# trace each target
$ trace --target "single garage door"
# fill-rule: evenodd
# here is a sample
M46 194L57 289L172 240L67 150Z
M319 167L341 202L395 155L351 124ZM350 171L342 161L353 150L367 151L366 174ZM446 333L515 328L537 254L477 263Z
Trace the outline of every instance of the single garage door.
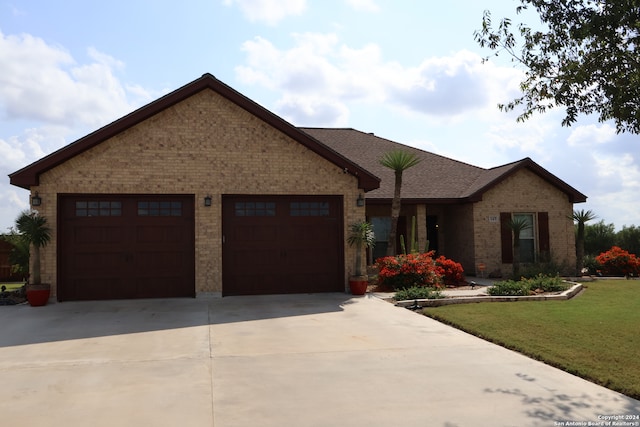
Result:
M344 258L342 196L223 196L223 295L277 294L290 293L332 292L344 290Z
M58 247L58 300L85 300L174 297L195 297L194 264L195 257L194 234L194 196L174 195L70 195L59 197L60 236Z

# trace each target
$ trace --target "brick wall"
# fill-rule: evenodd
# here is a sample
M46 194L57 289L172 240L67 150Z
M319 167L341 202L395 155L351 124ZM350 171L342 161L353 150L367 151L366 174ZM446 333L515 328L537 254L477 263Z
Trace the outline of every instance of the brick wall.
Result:
M512 264L501 264L500 225L499 218L500 212L532 213L543 212L548 212L549 218L550 254L553 261L566 266L570 268L575 265L575 239L573 223L570 218L573 211L573 205L568 199L567 195L527 169L522 169L485 193L481 202L475 203L473 215L475 224L474 237L474 246L476 257L475 263L485 263L487 273L498 269L505 275L510 275Z
M355 202L358 196L357 179L239 107L212 91L205 90L158 114L41 175L39 186L31 189L38 192L44 201L39 210L53 226L57 223L57 194L73 193L176 194L195 194L195 258L196 292L220 292L222 288L221 194L274 194L343 195L345 236L349 224L364 218L364 207L357 207ZM53 283L55 296L57 231L54 227L51 244L43 250L42 269L43 281ZM354 250L345 244L345 281L353 264ZM213 195L213 207L205 208L201 202L206 195Z

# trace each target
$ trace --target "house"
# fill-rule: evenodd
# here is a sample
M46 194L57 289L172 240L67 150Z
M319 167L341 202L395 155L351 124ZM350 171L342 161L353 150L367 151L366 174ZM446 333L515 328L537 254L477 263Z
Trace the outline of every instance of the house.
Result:
M491 273L495 276L510 274L513 260L512 233L506 224L512 217L523 217L531 226L521 234L521 262L532 263L552 260L567 269L569 275L575 266L575 238L572 217L574 203L585 202L587 197L528 158L491 169L481 168L394 142L371 134L348 129L301 128L306 132L382 179L381 186L366 194L366 214L376 230L385 230L377 238L384 239L390 223L390 206L394 190L394 172L378 163L383 154L395 150L406 150L421 159L420 163L406 170L403 175L402 208L397 234L406 236L412 217L416 218L418 239L421 249L428 243L429 249L461 263L467 274L483 275ZM372 259L385 254L387 241L378 241L375 247Z
M59 301L127 298L186 297L208 294L232 295L344 291L356 251L344 242L348 225L367 217L383 229L389 209L391 181L389 173L377 164L377 155L392 146L414 150L424 159L420 167L406 172L404 217L416 216L421 239L449 257L463 262L469 272L482 260L490 268L503 268L509 261L505 239L501 255L500 222L508 214L529 215L538 233L530 240L535 254L545 251L571 262L574 229L569 218L574 202L585 201L585 197L528 159L488 171L350 129L316 129L295 127L206 73L200 78L10 175L11 184L30 190L33 207L47 217L53 229L52 241L42 252L42 275Z

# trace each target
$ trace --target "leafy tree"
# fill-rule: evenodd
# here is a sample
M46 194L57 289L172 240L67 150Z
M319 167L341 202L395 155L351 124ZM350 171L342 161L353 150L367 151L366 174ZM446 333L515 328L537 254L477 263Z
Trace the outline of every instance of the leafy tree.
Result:
M394 150L384 154L380 160L380 164L393 170L395 174L394 196L392 201L391 216L391 225L388 239L387 256L396 255L396 245L397 227L401 206L401 192L403 172L407 169L418 164L421 160L415 155L406 151L400 150Z
M595 256L606 251L616 244L616 236L614 224L605 224L603 219L597 223L590 225L585 225L585 254Z
M584 255L585 224L587 222L596 218L596 215L590 210L586 211L583 210L579 211L574 211L572 219L576 222L576 274L580 275L583 269Z
M13 228L6 234L0 235L0 239L5 241L12 245L12 248L9 253L8 260L11 267L11 272L16 273L24 279L28 276L29 264L29 242Z
M628 227L624 226L616 235L616 242L618 246L627 251L634 254L640 254L640 227L639 227L633 225Z
M614 119L618 132L640 133L640 54L637 49L640 44L640 0L520 0L520 5L515 8L518 14L530 8L538 13L544 28L538 30L521 22L514 32L510 18L503 18L495 29L492 25L491 12L485 11L480 30L475 31L474 36L479 45L494 51L496 56L504 52L525 68L525 77L521 84L523 95L508 103L499 105L500 110L507 111L522 108L518 121L525 121L535 112L543 112L557 106L564 106L567 110L561 125L569 126L575 122L579 113L597 113L601 122Z

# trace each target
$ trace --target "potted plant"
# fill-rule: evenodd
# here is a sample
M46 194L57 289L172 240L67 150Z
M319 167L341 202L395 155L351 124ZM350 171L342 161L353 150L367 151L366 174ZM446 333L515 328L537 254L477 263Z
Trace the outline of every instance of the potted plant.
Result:
M362 248L372 248L375 243L375 237L372 224L365 221L361 221L351 225L349 235L347 241L350 246L355 246L356 250L355 263L355 271L354 275L350 277L349 282L351 293L354 295L365 295L368 283L368 278L366 274L363 274L362 267Z
M51 229L48 227L46 218L39 215L36 210L22 212L16 220L16 227L21 236L31 247L32 263L32 273L30 276L30 281L27 285L27 299L32 306L43 306L48 302L50 295L50 284L42 284L40 268L41 263L40 256L40 249L48 244L51 238Z

